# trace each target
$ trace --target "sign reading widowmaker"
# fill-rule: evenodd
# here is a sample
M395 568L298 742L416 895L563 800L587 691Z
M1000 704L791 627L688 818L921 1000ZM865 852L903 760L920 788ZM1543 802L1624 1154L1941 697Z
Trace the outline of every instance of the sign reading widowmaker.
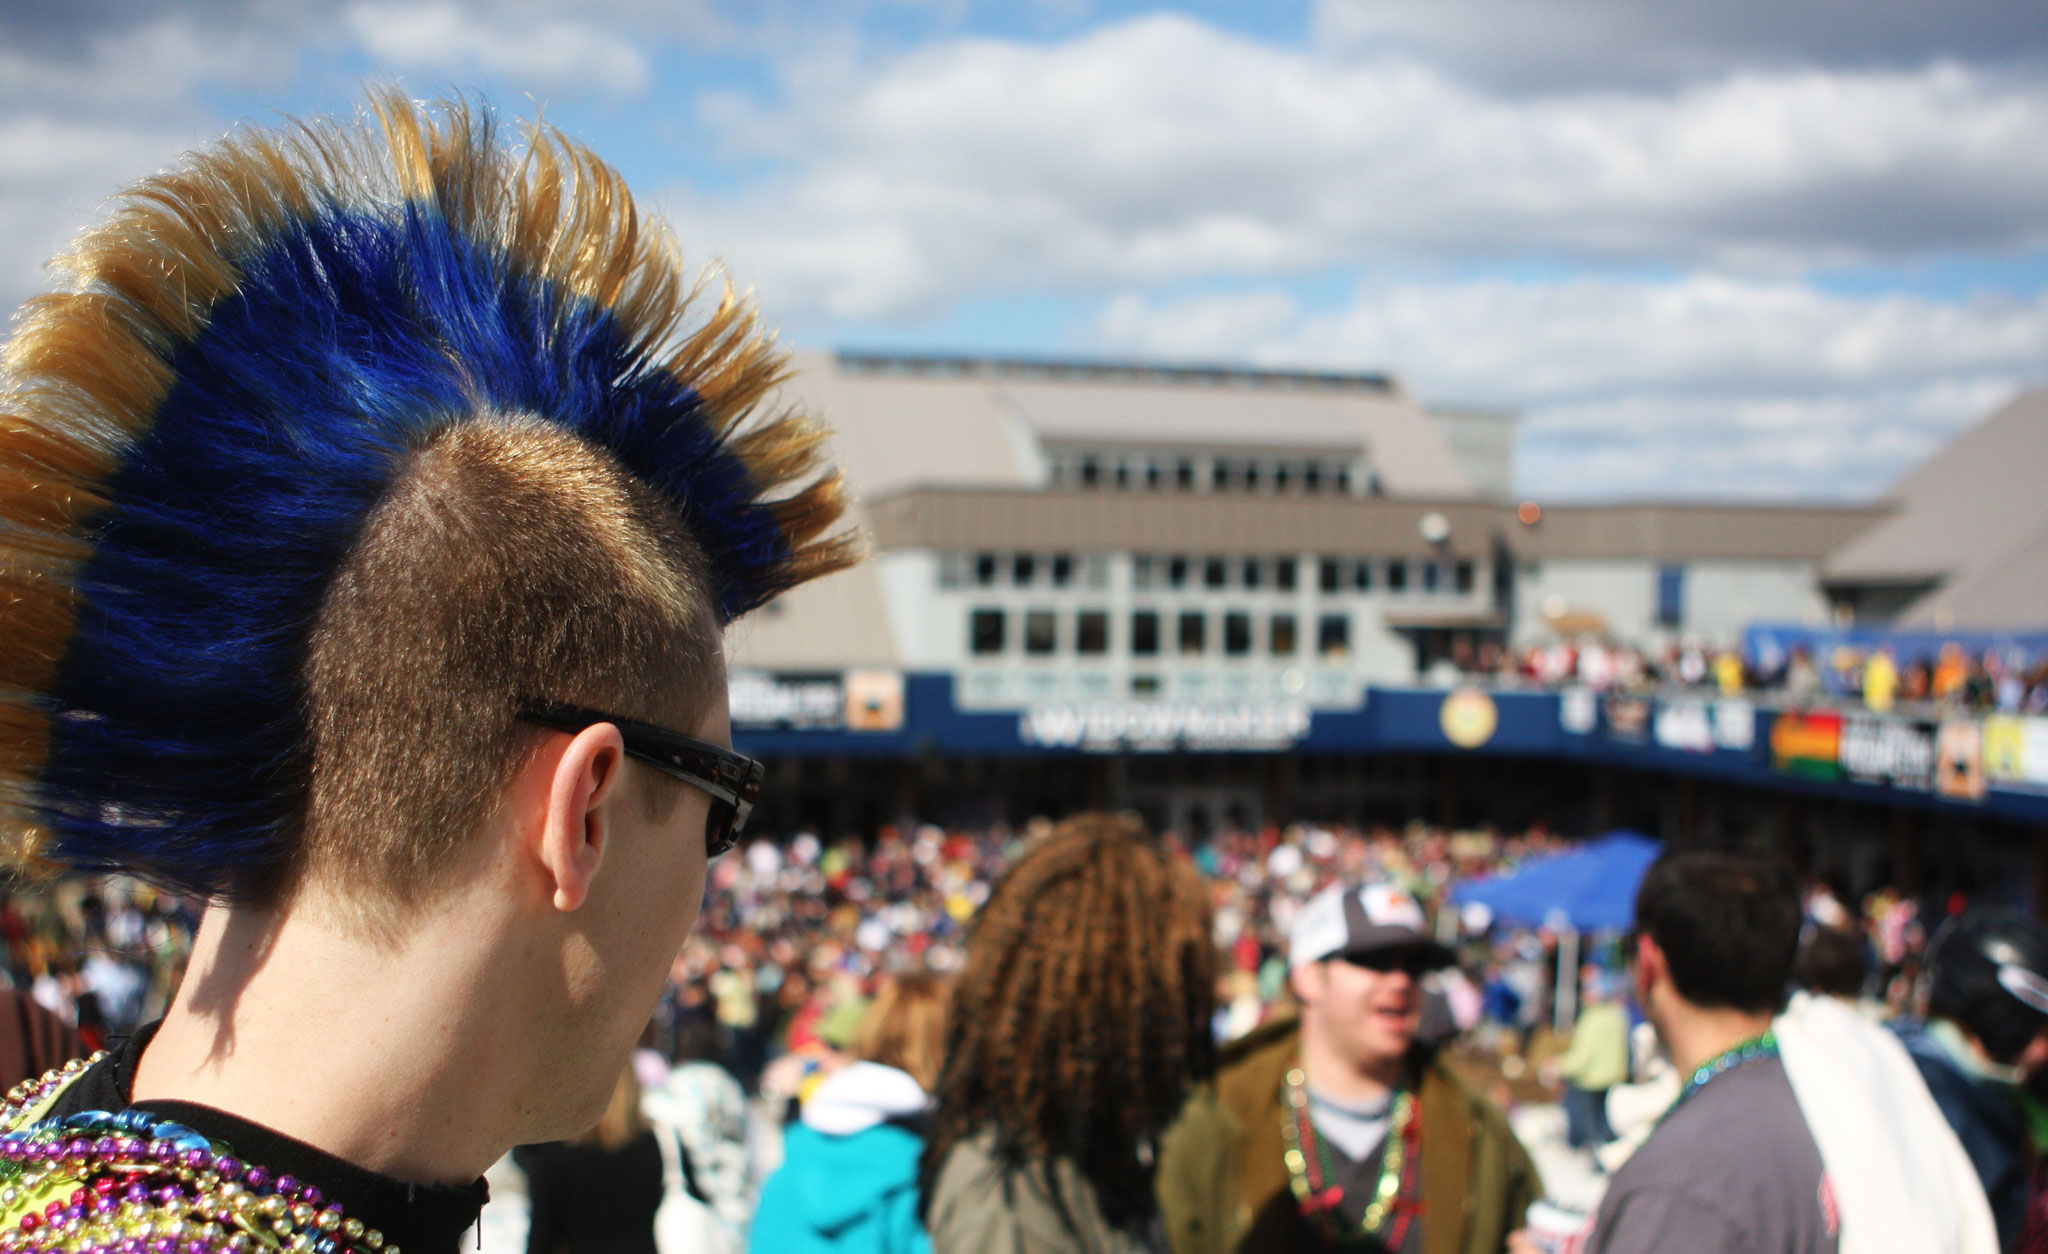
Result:
M1104 753L1220 750L1273 751L1289 749L1308 734L1312 720L1311 707L1304 701L1257 701L1218 703L1106 700L1091 702L1040 705L1027 710L1020 718L1019 735L1026 744Z

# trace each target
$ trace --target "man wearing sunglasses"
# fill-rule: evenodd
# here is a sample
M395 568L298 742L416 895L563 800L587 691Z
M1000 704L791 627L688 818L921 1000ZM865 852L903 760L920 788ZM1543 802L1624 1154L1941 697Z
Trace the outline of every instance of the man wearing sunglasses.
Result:
M1195 1096L1162 1147L1158 1192L1176 1254L1354 1249L1395 1254L1496 1254L1542 1190L1536 1171L1501 1113L1442 1064L1418 1040L1427 978L1452 964L1451 953L1428 936L1421 907L1392 884L1329 887L1304 905L1291 927L1289 962L1300 1015L1276 1022L1227 1047L1215 1083Z

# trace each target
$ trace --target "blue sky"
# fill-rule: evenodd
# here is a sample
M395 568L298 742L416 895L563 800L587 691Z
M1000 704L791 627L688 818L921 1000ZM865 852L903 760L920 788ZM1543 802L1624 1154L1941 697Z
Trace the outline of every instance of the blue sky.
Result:
M1331 0L1285 4L926 0L590 0L571 9L530 0L198 0L174 7L124 0L49 5L0 0L0 300L11 306L47 281L38 268L113 190L242 119L355 110L363 82L395 77L420 96L471 90L516 116L544 115L615 162L700 260L720 259L797 345L1178 360L1395 372L1424 401L1495 406L1522 413L1521 487L1542 498L1867 498L2020 388L2048 381L2048 15L2007 1L1671 0L1653 7L1592 0Z

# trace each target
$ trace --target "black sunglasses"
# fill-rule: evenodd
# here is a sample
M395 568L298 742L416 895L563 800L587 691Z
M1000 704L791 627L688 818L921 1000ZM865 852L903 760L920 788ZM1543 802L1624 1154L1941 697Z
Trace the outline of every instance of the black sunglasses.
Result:
M1361 952L1348 952L1332 955L1334 959L1355 967L1384 974L1400 971L1417 979L1444 968L1445 964L1439 954L1429 950L1418 948L1395 947Z
M715 858L734 848L758 798L765 773L764 764L731 750L652 724L567 704L543 704L526 707L519 717L572 735L597 724L610 723L619 729L627 755L705 792L712 800L706 831L707 858Z

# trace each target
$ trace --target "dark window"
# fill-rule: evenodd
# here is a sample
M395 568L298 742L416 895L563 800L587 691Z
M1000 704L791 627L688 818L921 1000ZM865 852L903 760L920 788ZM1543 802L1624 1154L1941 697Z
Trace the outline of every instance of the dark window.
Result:
M1251 652L1252 636L1251 617L1248 613L1232 611L1224 614L1223 647L1225 653L1230 656L1243 656Z
M998 560L994 554L982 553L974 555L974 579L976 584L984 586L993 585L996 579Z
M1456 562L1453 569L1455 591L1461 594L1471 593L1475 584L1475 565L1470 559L1461 559Z
M1130 487L1131 475L1130 467L1127 463L1119 462L1116 467L1115 474L1115 483L1118 488L1122 489Z
M1183 556L1175 556L1168 561L1168 582L1170 587L1178 589L1187 585L1190 571L1190 560Z
M1212 462L1211 479L1211 488L1217 490L1228 489L1230 477L1230 469L1227 463L1219 459Z
M1349 651L1349 618L1343 615L1323 615L1318 622L1317 645L1319 654L1327 659L1347 656Z
M1421 591L1433 593L1439 590L1442 582L1442 564L1434 560L1424 561L1421 570Z
M1291 473L1290 466L1284 462L1278 464L1275 468L1273 476L1273 484L1275 491L1284 493L1290 485Z
M1408 580L1408 565L1405 559L1397 559L1388 560L1386 571L1386 585L1389 591L1397 592L1406 591Z
M1160 618L1156 611L1140 610L1132 613L1131 624L1130 650L1133 655L1144 656L1156 656L1160 649Z
M1283 592L1295 591L1297 579L1297 560L1291 557L1283 557L1275 560L1274 567L1274 581L1276 589Z
M1191 490L1195 483L1195 470L1193 460L1184 458L1177 461L1175 469L1175 486L1181 490Z
M1206 647L1206 616L1199 612L1184 612L1179 615L1177 629L1179 652L1190 655L1202 653Z
M976 609L970 613L970 652L976 655L989 655L1003 652L1005 645L1005 627L1006 617L1003 611L995 609Z
M1074 565L1073 557L1068 554L1055 554L1051 560L1051 580L1054 587L1066 587L1072 580Z
M1139 589L1150 589L1154 576L1154 559L1149 555L1134 555L1132 559L1132 587Z
M1243 487L1249 491L1257 491L1261 481L1261 469L1258 462L1247 462L1243 470Z
M1335 474L1335 491L1340 494L1348 494L1351 489L1351 477L1349 469L1340 467Z
M1684 601L1685 569L1684 565L1663 565L1658 568L1656 589L1657 611L1657 622L1660 627L1676 628L1682 625L1684 618Z
M1204 583L1206 587L1216 589L1225 587L1227 583L1227 563L1222 557L1209 557L1204 564Z
M1352 572L1354 589L1363 592L1372 590L1374 579L1374 562L1370 559L1360 559L1355 564Z
M1341 565L1336 559L1323 558L1319 563L1319 587L1323 593L1334 593L1339 591L1341 579Z
M1148 461L1145 470L1145 483L1147 488L1153 490L1160 488L1162 480L1162 467L1155 461Z
M1034 580L1036 573L1036 560L1033 554L1016 554L1012 560L1012 581L1017 587L1029 586Z
M1080 481L1083 487L1094 487L1098 485L1100 478L1100 465L1093 456L1083 458L1080 467Z
M1131 691L1134 696L1155 696L1162 690L1159 676L1155 674L1136 674L1131 677L1130 683Z
M1057 645L1056 613L1049 610L1033 610L1025 612L1023 634L1024 649L1027 654L1046 655L1055 652Z
M1322 486L1322 469L1320 465L1315 463L1311 463L1304 468L1303 477L1304 490L1309 493L1320 493Z
M1262 584L1263 564L1258 558L1246 558L1242 564L1242 585L1248 589L1258 589Z
M1079 654L1098 655L1108 652L1109 618L1107 611L1095 610L1082 610L1077 614L1076 623L1075 652Z
M1297 648L1297 626L1295 617L1291 614L1274 614L1269 622L1269 645L1271 653L1276 656L1287 657L1294 655Z

